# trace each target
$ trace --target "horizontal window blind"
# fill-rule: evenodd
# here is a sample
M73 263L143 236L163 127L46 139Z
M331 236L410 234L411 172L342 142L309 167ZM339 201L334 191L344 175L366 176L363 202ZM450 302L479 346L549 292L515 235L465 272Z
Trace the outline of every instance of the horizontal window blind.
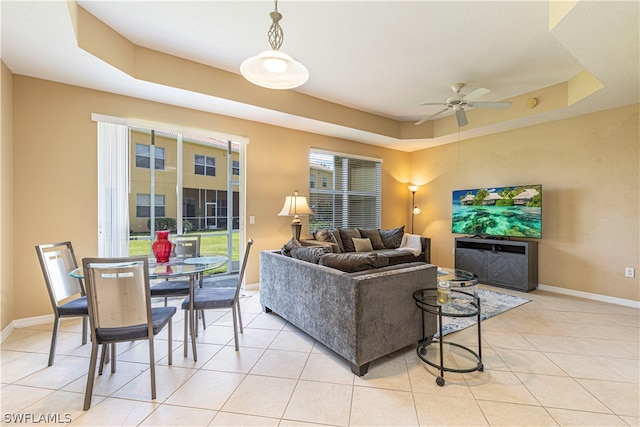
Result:
M310 168L310 204L314 213L310 218L310 229L315 230L325 228L379 228L381 215L381 177L382 161L357 157L350 157L346 155L321 151L311 150L309 158Z

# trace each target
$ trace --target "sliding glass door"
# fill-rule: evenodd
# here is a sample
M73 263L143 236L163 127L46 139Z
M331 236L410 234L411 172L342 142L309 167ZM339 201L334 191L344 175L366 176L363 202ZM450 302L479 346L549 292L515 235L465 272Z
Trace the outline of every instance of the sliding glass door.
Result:
M184 133L176 133L150 129L130 128L130 186L129 203L130 255L151 254L151 245L157 230L171 230L171 234L201 234L201 256L219 254L228 255L233 262L220 270L227 272L237 271L239 257L240 213L240 181L242 144L230 141Z

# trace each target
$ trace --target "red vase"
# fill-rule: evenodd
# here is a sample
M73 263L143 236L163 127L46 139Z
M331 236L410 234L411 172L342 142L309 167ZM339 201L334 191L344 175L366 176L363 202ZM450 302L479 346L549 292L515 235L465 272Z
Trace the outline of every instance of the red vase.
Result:
M170 256L171 250L172 245L168 238L170 231L168 230L164 230L162 231L156 231L157 238L152 244L152 250L155 256L157 263L163 263L168 261Z

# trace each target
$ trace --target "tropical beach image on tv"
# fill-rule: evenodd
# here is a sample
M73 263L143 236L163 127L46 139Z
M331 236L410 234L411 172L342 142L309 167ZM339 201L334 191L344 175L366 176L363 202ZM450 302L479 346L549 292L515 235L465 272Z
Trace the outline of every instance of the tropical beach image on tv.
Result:
M542 232L541 210L542 206L542 189L540 184L509 187L500 187L453 191L452 202L452 233L486 237L506 237L541 238Z

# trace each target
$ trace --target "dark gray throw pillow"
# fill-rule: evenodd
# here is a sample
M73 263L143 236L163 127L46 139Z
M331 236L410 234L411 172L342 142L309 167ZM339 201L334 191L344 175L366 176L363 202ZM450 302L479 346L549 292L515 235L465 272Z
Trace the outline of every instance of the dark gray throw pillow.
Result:
M373 253L342 253L340 254L328 253L320 256L319 264L325 266L337 269L348 273L362 271L377 268L378 264L377 254Z
M297 259L305 261L316 264L318 264L320 258L331 249L324 247L301 247L295 247L291 249L291 257Z
M388 249L396 249L400 247L404 233L404 225L397 228L385 230L379 230L380 235L385 248Z
M344 252L356 252L355 246L352 240L354 238L362 238L358 229L339 229L340 236L343 244Z
M282 246L281 250L281 254L287 256L291 257L291 249L295 247L300 247L301 243L297 240L293 238L286 243Z
M374 250L385 249L385 247L378 229L358 229L360 233L362 238L368 238L371 240L372 246Z
M340 253L345 252L344 248L340 234L339 229L334 229L329 231L333 234L333 238L332 242L336 243L338 246L338 253Z

